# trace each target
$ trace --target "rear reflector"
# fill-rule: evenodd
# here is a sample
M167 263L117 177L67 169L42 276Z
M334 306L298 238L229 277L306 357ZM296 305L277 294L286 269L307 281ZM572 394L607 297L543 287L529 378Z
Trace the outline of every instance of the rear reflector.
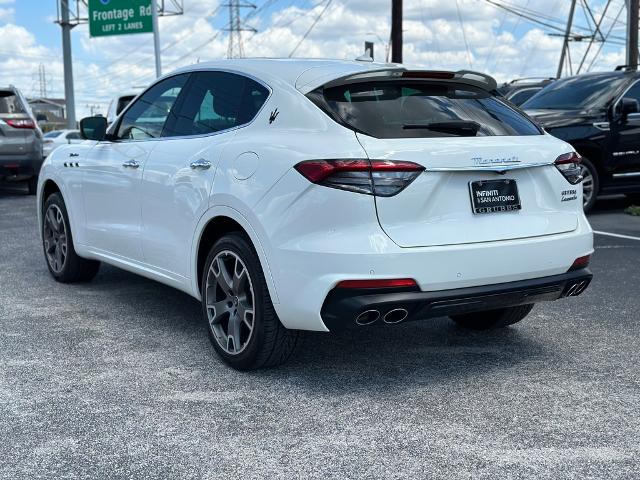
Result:
M8 119L4 121L6 122L5 123L14 128L25 129L35 129L35 124L32 120L28 119Z
M582 181L582 174L580 165L582 158L577 152L570 152L559 156L558 156L554 163L556 167L569 183L575 185Z
M336 288L364 289L369 288L375 288L379 289L383 288L414 287L418 286L414 279L406 278L402 279L384 279L362 280L347 280L339 282Z
M425 168L413 162L401 161L357 159L337 159L335 160L311 160L298 163L294 168L308 180L313 183L325 186L354 192L386 197L395 195L408 186Z
M572 265L568 271L573 271L585 268L589 265L590 261L591 255L584 255L586 256L579 257L574 261Z

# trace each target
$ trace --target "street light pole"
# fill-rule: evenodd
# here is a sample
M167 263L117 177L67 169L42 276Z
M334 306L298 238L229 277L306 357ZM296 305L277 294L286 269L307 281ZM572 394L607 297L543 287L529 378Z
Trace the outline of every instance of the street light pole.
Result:
M64 79L65 100L66 108L67 128L72 129L76 129L75 97L74 94L73 68L72 63L71 38L71 30L72 26L70 22L69 5L69 0L61 0L61 15L62 43L63 57Z
M158 16L157 0L151 0L152 12L153 33L154 37L155 64L156 77L160 77L162 74L161 62L160 41L159 37Z
M402 30L403 14L403 4L402 0L392 0L391 38L391 43L392 63L402 63L403 59L403 34Z

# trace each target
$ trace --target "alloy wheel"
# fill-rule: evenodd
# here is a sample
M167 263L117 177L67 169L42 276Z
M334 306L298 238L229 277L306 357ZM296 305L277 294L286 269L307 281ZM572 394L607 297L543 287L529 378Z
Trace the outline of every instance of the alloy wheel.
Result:
M52 270L56 273L60 273L63 269L67 258L68 246L68 240L65 223L61 209L56 205L52 203L47 210L44 217L44 226L43 231L44 247L48 263Z
M594 180L593 176L591 172L585 165L581 165L581 174L583 178L582 182L583 188L583 207L589 204L594 194Z
M205 294L206 311L210 327L216 342L228 355L239 355L246 347L253 336L255 315L254 304L255 299L252 281L245 264L237 254L229 250L220 251L214 258L207 274Z

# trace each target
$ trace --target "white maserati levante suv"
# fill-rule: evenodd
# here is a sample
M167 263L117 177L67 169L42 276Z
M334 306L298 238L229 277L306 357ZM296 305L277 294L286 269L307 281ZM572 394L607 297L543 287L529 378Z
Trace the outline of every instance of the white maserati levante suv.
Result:
M47 266L55 279L62 282L86 281L94 277L103 261L180 289L200 300L213 346L225 362L239 370L271 366L285 361L294 349L299 330L333 331L448 316L463 327L478 329L504 327L524 319L535 303L581 294L590 282L589 259L593 249L592 231L582 211L580 159L571 146L545 133L521 112L495 96L496 81L481 73L409 70L400 65L347 61L246 59L197 64L164 76L135 99L107 129L105 118L93 117L81 121L83 137L95 141L59 147L42 165L38 187L40 229Z

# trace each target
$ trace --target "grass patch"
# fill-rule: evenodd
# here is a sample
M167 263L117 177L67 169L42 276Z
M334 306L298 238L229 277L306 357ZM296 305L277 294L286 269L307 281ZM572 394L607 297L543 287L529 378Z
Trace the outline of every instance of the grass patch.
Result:
M640 206L632 205L625 209L624 212L630 215L636 216L640 216Z

